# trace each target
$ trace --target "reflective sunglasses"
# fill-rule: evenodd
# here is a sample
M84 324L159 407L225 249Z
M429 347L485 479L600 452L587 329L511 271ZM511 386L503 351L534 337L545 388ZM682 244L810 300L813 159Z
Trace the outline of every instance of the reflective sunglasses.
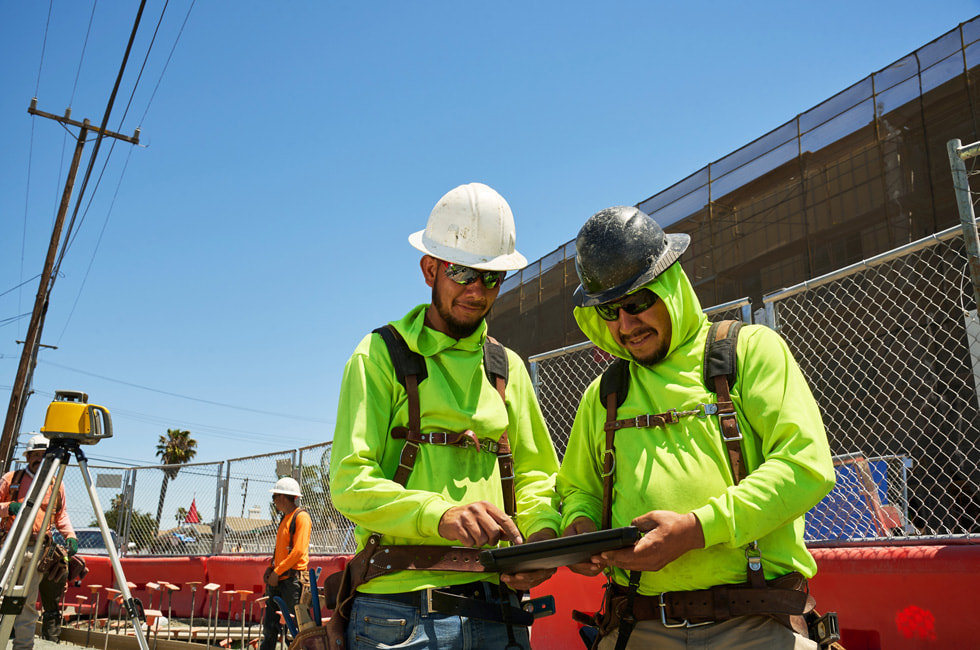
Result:
M467 285L471 284L481 278L486 289L493 289L503 280L506 275L506 271L482 271L465 266L444 261L445 266L444 275L454 282L461 285Z
M619 309L624 310L627 314L635 316L645 311L654 305L659 298L655 293L648 289L642 289L620 301L601 304L595 306L597 313L603 320L610 321L615 321L619 319Z

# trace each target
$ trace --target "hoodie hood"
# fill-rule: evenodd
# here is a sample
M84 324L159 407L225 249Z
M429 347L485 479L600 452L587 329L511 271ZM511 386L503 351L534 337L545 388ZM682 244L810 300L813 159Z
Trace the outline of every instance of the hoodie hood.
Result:
M430 305L423 304L417 306L401 319L390 323L402 336L410 349L426 357L431 357L450 348L467 351L474 351L481 350L487 334L487 327L485 318L471 335L458 340L450 336L425 325L425 316Z
M693 287L679 263L674 263L665 271L644 286L654 292L664 303L671 320L672 333L667 355L668 359L674 351L696 338L699 332L706 325L707 320ZM583 332L599 348L615 356L628 360L632 360L630 353L611 332L605 321L601 318L593 307L575 307L574 312L575 319Z

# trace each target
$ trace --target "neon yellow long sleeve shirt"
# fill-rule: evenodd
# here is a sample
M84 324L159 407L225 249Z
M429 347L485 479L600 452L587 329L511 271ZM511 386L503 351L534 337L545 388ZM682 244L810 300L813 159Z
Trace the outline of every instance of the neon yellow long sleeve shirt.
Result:
M743 457L750 474L734 487L717 417L686 417L664 428L622 429L616 434L612 527L629 525L635 517L655 509L696 514L704 533L706 548L688 552L658 572L643 572L638 592L645 595L707 588L715 585L741 583L747 579L745 546L758 539L767 579L797 571L812 578L817 568L803 541L803 514L831 490L835 478L826 434L817 405L788 347L776 332L761 326L744 326L737 343L737 377L732 391L743 439ZM684 271L676 263L647 286L665 302L674 329L667 357L648 368L631 362L629 393L616 418L694 409L717 398L703 386L702 372L705 343L710 326ZM597 380L586 390L576 416L557 483L562 502L564 527L581 515L601 523L603 427L606 416ZM603 350L629 360L629 355L592 308L577 308L574 315L586 335ZM615 581L627 585L627 572L615 570Z
M373 531L382 534L382 544L409 545L452 545L437 534L441 516L452 507L485 499L503 509L503 496L496 454L474 449L421 444L415 466L404 488L392 480L404 442L390 437L391 428L408 425L407 393L398 381L385 344L379 335L369 334L359 344L345 367L330 462L332 502L354 524L358 551ZM505 404L484 373L482 346L486 336L485 323L470 337L457 340L423 325L426 305L420 305L393 324L411 349L425 356L428 376L419 386L422 432L473 430L480 439L498 440L506 429L514 457L517 524L525 538L544 527L558 530L560 520L554 483L559 463L524 364L514 352L507 350L509 370ZM393 593L465 583L478 578L496 581L498 575L414 570L394 572L367 582L359 590L370 593Z

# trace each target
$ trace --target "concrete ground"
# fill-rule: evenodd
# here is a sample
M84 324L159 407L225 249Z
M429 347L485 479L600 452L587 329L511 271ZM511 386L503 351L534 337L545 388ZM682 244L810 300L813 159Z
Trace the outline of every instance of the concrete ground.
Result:
M44 640L39 637L35 637L34 646L35 650L72 650L84 647L64 641L58 644L50 641ZM8 649L11 645L8 640L7 647Z

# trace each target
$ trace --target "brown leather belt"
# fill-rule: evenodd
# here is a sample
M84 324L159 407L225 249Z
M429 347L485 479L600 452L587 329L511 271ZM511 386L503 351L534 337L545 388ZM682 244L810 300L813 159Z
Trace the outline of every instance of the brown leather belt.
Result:
M502 623L507 622L497 596L491 592L499 589L497 585L485 582L472 582L467 584L409 592L388 594L357 592L355 597L379 599L401 603L418 609L423 616L433 613L463 616ZM511 623L524 626L530 626L534 620L533 614L522 609L508 606ZM505 593L513 593L509 589L505 589Z
M659 620L667 627L691 626L726 620L734 617L756 615L785 616L801 615L812 608L813 599L809 596L806 579L801 574L793 573L768 581L766 588L753 588L747 585L721 585L703 590L664 593L657 596L635 596L633 614L636 620ZM616 595L626 595L627 589L617 585L613 587Z

